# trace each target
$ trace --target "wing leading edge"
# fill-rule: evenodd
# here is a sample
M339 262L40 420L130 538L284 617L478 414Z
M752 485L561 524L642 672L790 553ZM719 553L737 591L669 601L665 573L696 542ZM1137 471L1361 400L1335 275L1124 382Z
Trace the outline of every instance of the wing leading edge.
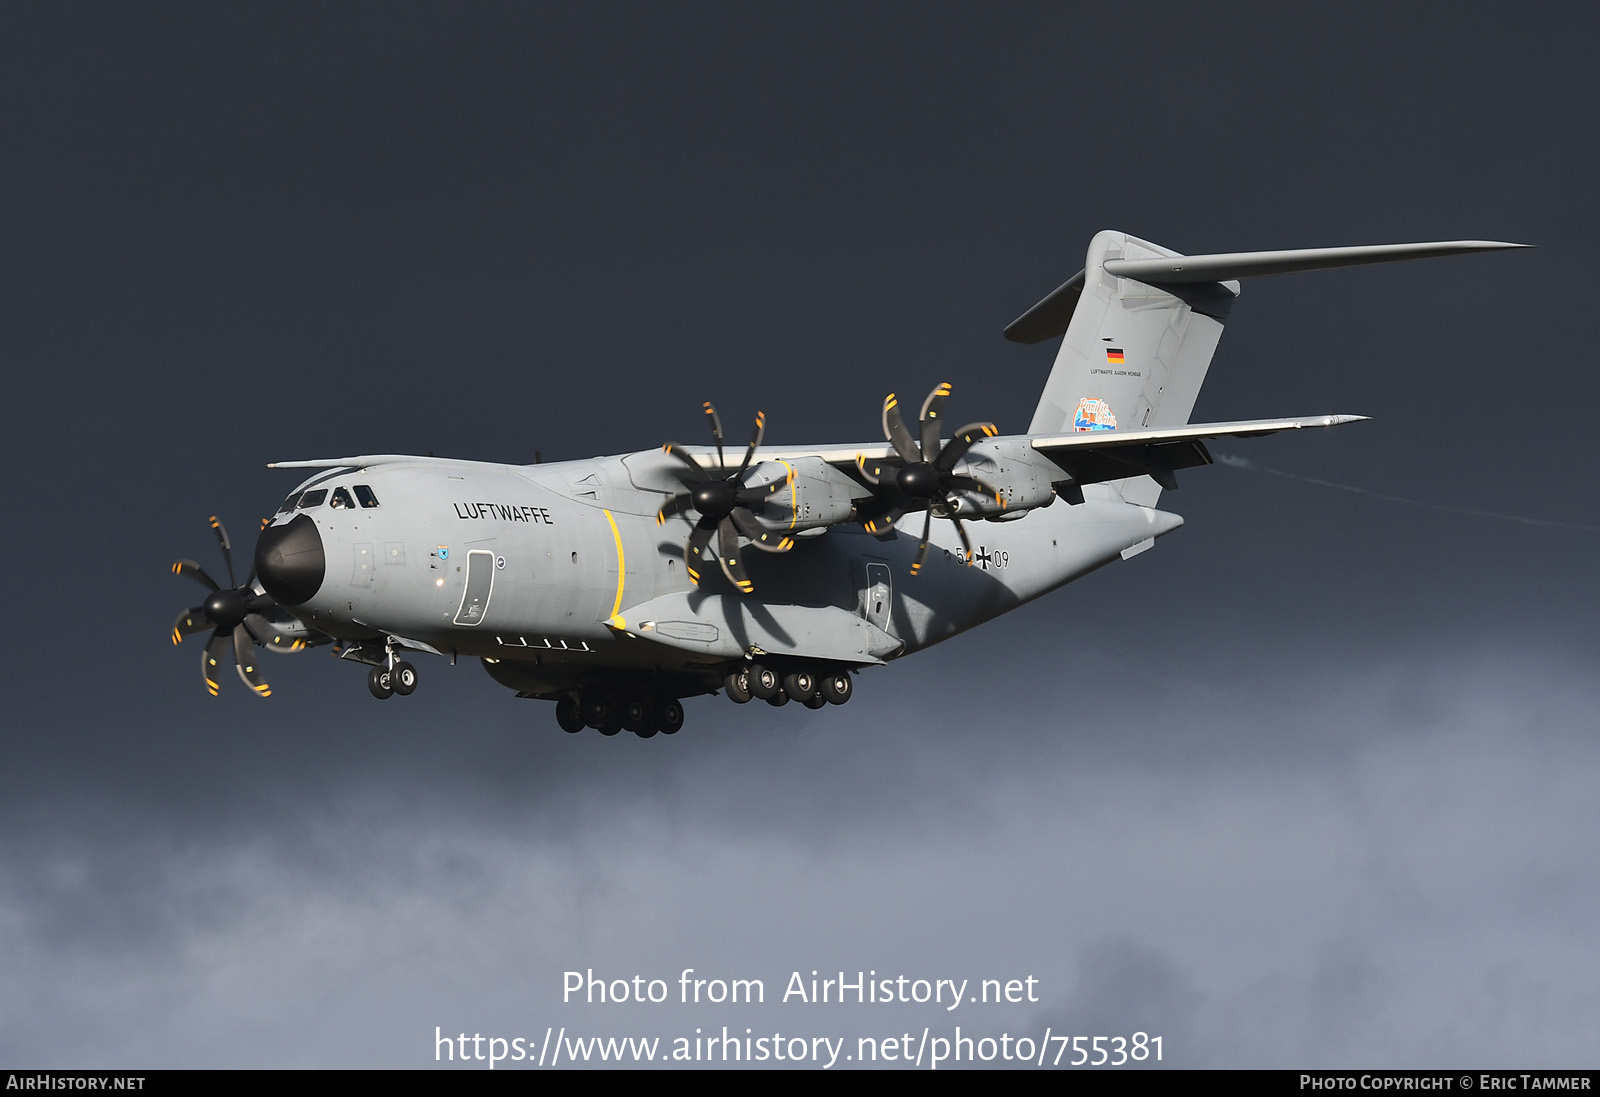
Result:
M1368 420L1367 416L1339 414L1307 417L1253 420L1189 425L1158 429L1081 431L1063 434L1008 436L1026 438L1031 447L1048 457L1128 447L1193 442L1220 437L1258 437L1286 430L1330 427ZM817 458L846 471L854 467L858 455L870 460L899 460L890 442L880 441L854 445L766 447L762 453L770 459L791 461L807 457ZM698 458L716 463L716 451L707 447L682 447ZM1000 434L991 441L1002 442L1009 438Z

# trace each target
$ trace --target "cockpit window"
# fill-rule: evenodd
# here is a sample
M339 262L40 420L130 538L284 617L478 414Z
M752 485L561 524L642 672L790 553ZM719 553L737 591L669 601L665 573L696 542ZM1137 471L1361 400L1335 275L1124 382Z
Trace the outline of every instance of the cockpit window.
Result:
M354 504L349 493L346 488L341 486L333 489L330 503L333 508L346 509L354 509Z
M359 501L362 508L367 509L376 508L379 504L377 498L370 487L364 484L356 484L353 488L356 497Z
M298 504L299 509L310 509L322 505L328 493L326 489L315 489L304 493L300 498Z
M301 493L295 492L285 499L278 509L277 514L283 514L294 510Z

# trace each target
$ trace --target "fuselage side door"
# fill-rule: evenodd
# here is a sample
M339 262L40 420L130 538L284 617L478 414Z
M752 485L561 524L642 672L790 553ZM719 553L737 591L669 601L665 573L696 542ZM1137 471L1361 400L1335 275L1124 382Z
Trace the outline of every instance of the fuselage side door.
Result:
M886 562L865 561L865 584L863 592L862 615L871 624L883 631L888 631L892 604L892 588L890 568Z
M453 622L459 626L477 626L486 618L497 564L495 553L487 550L475 549L468 552L466 581L460 606Z

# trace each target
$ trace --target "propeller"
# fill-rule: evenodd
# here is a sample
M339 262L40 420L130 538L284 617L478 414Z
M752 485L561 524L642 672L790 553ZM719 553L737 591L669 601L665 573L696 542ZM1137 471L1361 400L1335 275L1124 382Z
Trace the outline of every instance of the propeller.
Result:
M727 579L743 594L754 590L741 561L740 536L745 538L758 548L770 552L786 552L794 546L793 537L765 529L752 513L792 481L794 473L768 484L746 484L745 478L764 435L764 414L758 411L752 436L738 470L726 478L717 476L673 442L665 445L663 450L686 466L680 474L688 490L668 499L657 515L658 526L679 512L692 511L700 515L685 545L685 562L691 580L698 586L700 577L697 566L713 536L717 537L717 559ZM727 469L721 420L710 401L702 405L717 447L717 473Z
M172 565L173 574L190 576L211 592L200 605L186 610L178 616L171 634L172 643L179 644L186 636L212 630L202 654L202 671L210 695L219 694L220 664L230 648L239 674L252 691L265 698L272 692L256 666L255 648L258 643L286 651L297 651L307 646L305 640L283 638L262 613L277 607L271 597L255 589L255 575L253 567L243 585L237 584L231 556L231 544L224 526L215 515L209 521L217 537L227 571L229 586L224 588L193 560L180 560Z
M920 445L905 424L894 393L886 398L883 409L884 432L902 463L898 466L857 457L857 468L864 481L875 489L882 511L863 522L867 532L878 535L890 529L903 514L920 509L927 512L919 546L910 574L919 574L929 550L932 519L936 516L953 520L969 563L972 553L971 542L958 515L959 505L954 492L972 492L992 497L1003 507L1003 496L982 481L953 471L974 443L999 432L991 422L978 422L963 427L948 444L941 448L940 429L944 403L953 390L949 383L938 384L927 397L918 416Z

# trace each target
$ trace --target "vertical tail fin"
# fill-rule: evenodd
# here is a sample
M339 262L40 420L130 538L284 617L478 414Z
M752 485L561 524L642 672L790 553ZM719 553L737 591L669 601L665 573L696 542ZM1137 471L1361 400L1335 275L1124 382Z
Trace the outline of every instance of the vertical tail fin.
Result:
M1008 339L1035 343L1060 332L1058 325L1070 308L1065 335L1028 432L1053 435L1067 431L1177 426L1187 423L1238 288L1237 282L1158 286L1106 272L1107 261L1175 258L1175 252L1109 229L1096 234L1089 247L1084 271L1007 328ZM1140 476L1115 483L1127 501L1153 507L1161 489L1151 478Z
M1032 434L1057 434L1075 430L1162 428L1187 424L1242 278L1521 247L1526 245L1489 241L1462 241L1186 256L1117 231L1100 231L1089 245L1084 269L1005 329L1007 339L1031 344L1065 334L1028 431ZM1114 482L1128 502L1153 507L1162 489L1148 476Z

